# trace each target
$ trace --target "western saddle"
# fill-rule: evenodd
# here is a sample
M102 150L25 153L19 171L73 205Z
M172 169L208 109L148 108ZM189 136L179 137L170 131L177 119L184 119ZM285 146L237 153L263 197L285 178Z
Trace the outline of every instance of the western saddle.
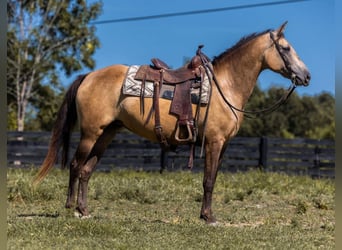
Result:
M191 169L193 164L194 146L197 136L197 126L196 121L198 116L200 104L200 97L198 102L195 117L193 116L191 98L191 88L200 88L199 92L201 95L201 84L204 78L206 72L204 67L209 61L208 57L201 52L202 45L200 45L197 50L196 55L191 59L189 63L182 67L175 70L170 69L166 63L157 58L151 58L152 65L142 65L138 70L134 78L142 82L141 96L141 112L144 113L144 97L145 81L154 82L153 106L146 122L148 122L154 110L155 115L155 132L158 139L163 150L169 150L170 146L162 130L162 126L160 120L159 99L160 89L163 84L174 86L174 93L170 109L170 113L178 117L175 135L175 140L181 143L188 143L191 147L190 157L188 165Z

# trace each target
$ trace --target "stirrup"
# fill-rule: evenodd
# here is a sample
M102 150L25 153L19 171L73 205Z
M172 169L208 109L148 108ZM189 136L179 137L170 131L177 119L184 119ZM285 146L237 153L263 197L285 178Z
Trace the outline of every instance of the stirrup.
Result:
M192 130L189 123L187 121L186 126L188 133L188 138L179 138L180 129L180 125L178 122L177 127L175 134L175 139L180 142L185 142L192 141L193 139L193 135Z

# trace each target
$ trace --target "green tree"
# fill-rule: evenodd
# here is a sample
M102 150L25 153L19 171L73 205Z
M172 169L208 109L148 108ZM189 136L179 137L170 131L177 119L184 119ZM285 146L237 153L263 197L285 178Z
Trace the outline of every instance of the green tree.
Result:
M86 0L7 0L7 7L8 20L7 47L8 51L7 58L7 95L9 110L9 120L13 127L13 114L16 114L16 130L23 131L25 127L25 120L28 108L37 109L38 99L43 97L45 102L50 102L52 98L56 98L55 92L61 89L58 74L64 71L68 76L84 67L92 69L95 65L92 55L99 46L99 41L95 35L95 27L88 24L99 16L103 4L99 2L87 5ZM48 99L43 95L49 93Z
M287 138L302 137L316 139L335 139L335 121L334 117L335 111L335 99L330 93L324 93L314 96L300 96L294 91L287 102L271 113L258 115L256 118L245 118L238 135L241 136L270 136ZM272 87L263 93L257 85L246 107L246 110L258 110L272 106L275 102L281 98L284 93L283 88Z
M35 108L33 116L28 116L26 124L26 130L30 130L37 131L37 130L50 131L52 130L57 113L60 106L64 97L65 91L57 92L53 91L49 86L44 85L39 88L36 95L30 99L30 104Z
M312 98L313 105L316 107L316 112L312 112L311 114L313 118L315 126L313 126L306 131L307 137L319 139L323 138L327 138L334 139L335 137L335 100L333 96L324 92Z

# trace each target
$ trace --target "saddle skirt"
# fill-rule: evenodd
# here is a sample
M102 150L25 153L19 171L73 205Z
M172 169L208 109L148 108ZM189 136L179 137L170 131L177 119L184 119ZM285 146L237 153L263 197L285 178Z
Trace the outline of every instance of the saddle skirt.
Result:
M123 84L122 90L124 95L136 96L141 97L142 81L134 79L137 72L141 66L139 65L130 65L125 78ZM209 79L207 75L205 75L202 85L202 89L201 98L200 95L200 88L191 88L191 100L193 104L198 104L199 98L200 98L200 104L204 105L208 104L209 99L210 87ZM174 96L174 91L175 87L171 85L163 84L160 93L160 98L172 100ZM146 80L144 90L144 98L152 98L154 93L154 83Z

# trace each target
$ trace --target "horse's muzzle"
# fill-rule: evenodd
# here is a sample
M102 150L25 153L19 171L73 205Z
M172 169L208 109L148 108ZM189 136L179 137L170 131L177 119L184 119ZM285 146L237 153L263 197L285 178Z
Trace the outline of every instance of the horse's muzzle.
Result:
M306 71L305 72L298 74L293 73L291 79L293 83L297 86L302 86L300 85L307 86L308 86L310 82L311 76L310 72Z

